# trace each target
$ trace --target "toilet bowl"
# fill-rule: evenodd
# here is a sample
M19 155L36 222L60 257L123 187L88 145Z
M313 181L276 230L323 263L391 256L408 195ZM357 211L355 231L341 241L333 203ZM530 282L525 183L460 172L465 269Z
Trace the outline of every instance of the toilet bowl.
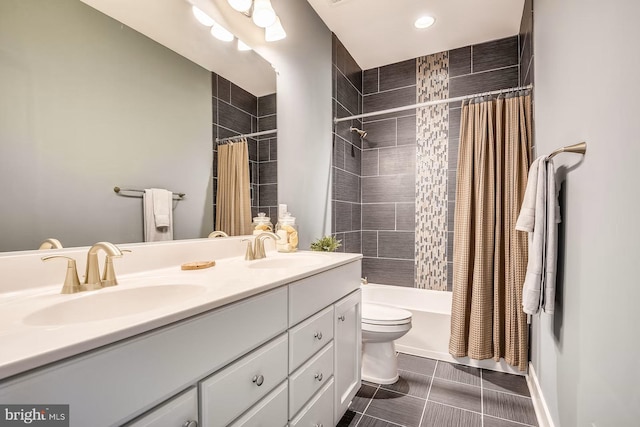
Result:
M394 384L398 379L398 372L394 341L407 333L411 328L411 321L412 313L406 310L378 304L362 303L362 379L376 384Z

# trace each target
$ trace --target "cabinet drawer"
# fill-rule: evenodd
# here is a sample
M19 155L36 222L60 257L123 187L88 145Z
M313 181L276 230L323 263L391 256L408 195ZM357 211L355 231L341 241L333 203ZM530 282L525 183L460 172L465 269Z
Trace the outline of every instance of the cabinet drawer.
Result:
M287 415L288 397L288 388L287 381L285 381L271 393L252 408L247 413L230 425L230 427L261 427L286 426L288 419Z
M333 339L334 332L333 323L333 316L334 310L332 305L324 310L293 328L289 333L289 373L294 371L327 343Z
M286 333L208 378L200 382L201 413L203 426L225 426L270 392L277 385L287 377L288 338Z
M334 347L333 343L330 343L297 371L289 377L290 400L289 411L289 417L292 418L315 393L326 383L332 380L333 371Z
M182 426L188 421L198 421L198 408L197 391L195 387L192 388L162 404L128 425L126 427L165 427Z
M360 284L361 270L361 261L359 260L350 263L295 282L289 285L289 327L293 326L317 312L359 288Z
M318 426L329 427L333 425L333 404L334 384L333 377L310 402L303 409L300 413L289 425L291 427L311 427Z

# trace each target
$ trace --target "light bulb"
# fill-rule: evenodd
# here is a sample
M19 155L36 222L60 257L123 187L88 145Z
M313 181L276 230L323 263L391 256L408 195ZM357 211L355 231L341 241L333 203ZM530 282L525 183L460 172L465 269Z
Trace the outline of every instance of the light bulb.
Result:
M234 37L234 35L226 29L219 24L214 22L213 27L212 25L211 32L212 36L213 36L219 40L227 42L229 42L233 41Z
M421 17L415 21L414 26L419 29L422 29L427 28L434 24L435 20L436 19L431 16L426 15L422 17Z
M228 0L228 2L233 9L240 12L246 12L250 9L252 4L252 0Z
M248 51L252 50L252 48L243 42L239 39L238 38L237 45L237 49L240 51Z
M255 0L252 17L254 23L258 26L264 28L268 27L274 24L277 17L275 12L271 5L270 0Z
M279 17L276 17L275 23L265 29L265 41L270 42L277 41L286 38L286 33L280 21Z
M209 27L214 26L215 22L213 19L200 9L194 5L192 7L192 12L195 17L201 24L206 26Z

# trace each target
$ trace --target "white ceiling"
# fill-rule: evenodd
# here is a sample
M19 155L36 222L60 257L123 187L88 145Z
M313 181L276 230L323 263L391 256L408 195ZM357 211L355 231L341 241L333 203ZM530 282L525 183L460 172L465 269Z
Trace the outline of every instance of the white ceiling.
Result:
M369 69L417 57L514 35L518 33L524 4L524 0L314 0L308 0L316 12L330 29L334 32L362 69ZM425 14L433 16L437 20L431 28L419 30L414 27L415 20Z
M215 72L255 95L260 96L276 92L276 79L275 72L269 63L253 51L241 52L237 50L235 43L225 43L213 38L207 29L196 21L191 11L191 3L186 0L81 0L81 1L141 33L210 71ZM226 0L190 0L227 28L233 31L234 20L245 26L246 18L229 7ZM258 41L244 40L250 45L255 45ZM245 36L249 38L263 35L257 33Z

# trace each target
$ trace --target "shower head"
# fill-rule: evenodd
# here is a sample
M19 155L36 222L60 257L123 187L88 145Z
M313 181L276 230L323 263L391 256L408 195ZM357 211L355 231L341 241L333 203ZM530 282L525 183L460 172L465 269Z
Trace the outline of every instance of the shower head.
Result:
M354 131L358 133L361 138L365 138L367 136L367 132L354 127L350 127L350 131L354 132Z

